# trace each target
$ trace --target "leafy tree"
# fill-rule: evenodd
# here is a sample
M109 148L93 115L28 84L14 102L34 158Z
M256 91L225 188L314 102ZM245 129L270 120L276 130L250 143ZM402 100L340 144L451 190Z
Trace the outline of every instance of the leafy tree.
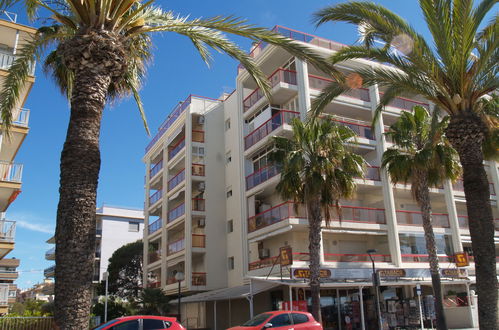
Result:
M270 97L270 84L252 58L226 37L225 33L277 45L326 71L330 71L330 65L307 47L266 29L254 26L239 18L219 16L205 19L192 19L155 7L152 0L144 3L134 0L68 0L56 1L24 0L0 0L0 10L19 3L25 7L28 17L38 20L38 9L51 13L51 17L42 21L51 24L39 28L35 36L18 51L0 92L0 110L3 124L8 128L12 122L12 110L18 104L20 91L27 79L34 59L41 61L45 50L52 45L54 50L45 60L45 66L61 89L70 98L71 112L66 139L61 156L59 200L56 225L55 314L56 323L61 330L85 329L88 324L92 287L93 254L95 245L95 216L97 187L100 168L99 134L103 109L109 100L131 95L135 98L143 118L143 111L138 91L145 73L145 64L151 57L150 50L152 46L151 34L155 32L174 32L190 39L204 61L211 62L210 48L222 52L240 61L266 95Z
M391 138L395 146L386 150L383 155L382 166L387 168L393 183L410 183L412 193L422 212L422 221L425 237L433 288L438 329L447 329L443 306L443 300L437 251L433 229L433 221L431 213L430 187L437 187L441 185L448 179L455 180L460 173L460 168L456 153L444 136L445 129L448 123L447 119L440 121L436 110L431 117L427 110L419 105L413 108L413 113L404 111L396 123L391 125L389 130L385 135Z
M108 269L109 276L108 279L108 288L109 294L115 295L121 298L132 300L137 299L142 289L142 279L143 249L143 242L139 239L138 241L124 245L115 251L109 260Z
M11 316L49 316L53 315L53 306L51 307L52 303L40 300L32 299L28 299L23 302L16 302L10 307L9 314Z
M130 308L129 303L123 301L118 298L111 296L108 297L107 312L107 320L111 320L118 317L130 315L132 314ZM100 316L102 323L104 319L105 309L105 303L104 299L100 299L97 303L93 305L92 310L92 314L97 315L95 316Z
M364 163L363 158L349 150L345 143L351 143L356 136L354 132L348 128L337 124L331 120L315 120L305 124L296 118L292 123L293 136L290 140L283 137L274 137L275 149L271 156L271 161L282 169L280 181L276 188L284 200L293 200L297 208L300 202L305 204L307 211L309 225L310 285L312 304L312 313L315 319L321 322L320 301L320 252L321 230L323 217L320 211L324 211L326 223L330 218L330 210L334 205L339 213L339 201L343 198L348 198L352 196L356 188L354 177L363 177Z
M480 328L490 330L499 329L498 314L498 286L494 237L494 224L490 200L490 190L483 162L483 143L491 133L490 123L481 116L482 103L481 98L499 89L498 69L499 51L499 16L491 11L498 0L483 0L476 3L472 0L418 0L432 39L428 41L405 20L384 7L373 2L351 1L327 7L314 14L318 25L328 22L347 22L358 26L363 44L342 48L331 57L332 65L350 59L365 58L388 64L394 68L378 66L358 69L356 73L362 77L365 85L377 84L386 89L377 108L377 116L398 95L405 93L422 96L439 107L451 117L446 130L446 136L459 155L463 170L464 187L472 246L475 256L479 318ZM324 89L321 96L313 101L313 112L318 114L324 106L344 91L350 88L344 78ZM484 21L489 13L493 15L489 22Z
M164 293L162 289L158 288L144 288L144 290L142 291L136 304L139 314L148 315L166 315L169 311L169 300L168 296Z

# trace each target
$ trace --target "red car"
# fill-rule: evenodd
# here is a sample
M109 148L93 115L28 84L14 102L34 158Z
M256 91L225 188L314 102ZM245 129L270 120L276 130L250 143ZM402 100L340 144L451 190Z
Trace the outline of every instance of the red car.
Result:
M241 326L233 327L227 330L259 330L268 328L282 330L300 329L315 330L322 330L323 328L321 324L316 321L310 313L294 311L273 311L271 312L266 312L258 315Z
M186 330L180 323L178 323L175 317L171 317L153 316L146 315L144 316L129 316L117 318L110 321L106 323L94 328L93 330L159 330L163 329L176 330Z

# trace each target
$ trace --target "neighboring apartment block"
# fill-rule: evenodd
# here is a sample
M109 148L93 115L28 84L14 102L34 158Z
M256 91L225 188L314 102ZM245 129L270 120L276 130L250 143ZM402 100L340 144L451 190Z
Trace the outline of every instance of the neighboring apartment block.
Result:
M7 220L4 215L9 206L21 192L22 175L23 165L14 162L17 153L29 131L28 123L29 117L29 110L22 108L34 83L34 64L26 83L20 90L19 102L13 111L12 120L12 126L8 134L0 128L0 258L0 315L8 312L8 304L15 300L16 288L13 283L17 276L18 259L2 259L14 248L16 221ZM7 75L7 71L14 61L17 53L24 43L32 37L36 31L34 28L18 24L16 14L3 11L0 15L0 86Z
M170 294L176 292L174 274L177 269L185 273L186 281L182 285L184 293L193 295L183 298L182 319L188 327L209 327L220 329L245 322L251 309L254 314L295 304L295 308L305 309L310 303L304 269L308 268L308 228L305 208L282 199L275 189L280 177L279 169L269 163L268 156L272 149L272 136L292 136L290 123L293 118L305 119L312 101L331 80L327 75L281 49L260 43L253 48L251 54L268 77L272 87L272 98L269 102L245 70L238 67L235 93L213 102L211 113L222 113L209 122L205 113L204 126L198 127L199 107L176 107L146 150L146 217L144 273L151 286L160 287ZM408 185L391 185L386 171L380 168L382 154L391 144L382 133L399 118L401 112L419 105L431 110L434 106L418 96L398 97L388 106L372 130L371 121L383 90L377 85L352 89L337 98L324 109L338 124L347 126L358 134L358 144L351 147L369 163L364 178L356 179L357 191L353 199L342 201L342 219L335 218L322 232L321 259L324 276L321 289L323 321L326 328L347 328L346 315L351 321L352 329L373 329L377 327L371 273L371 260L366 250L377 249L373 256L377 269L388 269L381 277L382 295L381 302L383 317L392 327L418 324L416 284L422 284L427 319L432 317L431 283L421 215ZM474 279L474 268L462 180L453 183L447 182L441 187L431 189L432 210L449 325L473 326L475 308L470 306ZM307 44L321 54L327 56L342 48L342 44L279 26L274 29L284 35ZM498 163L486 162L491 192L490 198L496 222L496 238L499 237L499 207L496 193L499 188ZM200 146L204 146L203 168L213 168L213 175L194 176L194 128L205 131ZM361 78L350 73L356 68L383 66L368 60L351 60L337 67L354 81ZM203 195L204 207L202 213L195 211L193 202L199 181L205 182ZM469 267L456 269L454 254L461 251L469 252L471 263ZM291 247L292 264L281 268L280 249L284 247ZM193 238L199 233L203 234L202 253ZM207 286L193 285L200 271ZM184 140L182 155L177 156L177 148ZM182 253L168 253L179 244ZM199 229L198 218L203 218L203 230ZM182 205L181 217L175 212ZM499 238L495 246L499 252ZM199 290L208 292L195 294Z
M142 239L144 215L142 210L104 205L96 210L96 245L95 249L94 282L100 282L103 278L103 273L107 271L108 264L108 260L117 249L128 243L134 242ZM44 273L45 277L49 278L54 277L55 271L55 264L45 269ZM45 257L48 260L55 260L55 246L46 252ZM55 244L55 236L46 241L50 244Z

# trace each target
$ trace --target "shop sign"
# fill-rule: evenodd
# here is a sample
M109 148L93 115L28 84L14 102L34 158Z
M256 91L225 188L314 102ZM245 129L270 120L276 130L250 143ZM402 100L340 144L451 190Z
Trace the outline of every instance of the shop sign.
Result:
M297 311L308 312L307 305L307 301L305 300L300 300L298 301L292 301L292 309L293 311ZM283 301L282 304L282 310L291 310L290 302L288 301Z
M465 252L455 253L455 262L457 267L464 267L469 266L469 261L468 254Z
M399 269L393 268L395 269L382 269L378 270L378 273L380 277L406 277L406 273L405 269Z
M447 277L454 277L458 278L467 277L467 270L465 269L460 269L454 268L456 269L442 269L441 272L442 276Z
M292 250L291 246L280 247L280 265L283 266L288 266L293 264Z
M293 278L296 279L302 279L306 278L306 279L310 278L310 269L308 268L295 268L297 269L293 269L292 274ZM331 270L329 269L320 269L320 278L331 278Z

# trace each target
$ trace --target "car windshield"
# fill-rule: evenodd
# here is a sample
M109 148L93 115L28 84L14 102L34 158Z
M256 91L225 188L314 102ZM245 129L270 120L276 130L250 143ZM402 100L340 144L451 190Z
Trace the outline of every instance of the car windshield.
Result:
M114 319L116 320L112 320L95 328L93 328L93 330L97 330L104 329L105 327L115 323L119 321L120 320Z
M256 326L261 324L269 318L272 314L267 313L263 313L256 316L252 319L243 324L243 326Z

